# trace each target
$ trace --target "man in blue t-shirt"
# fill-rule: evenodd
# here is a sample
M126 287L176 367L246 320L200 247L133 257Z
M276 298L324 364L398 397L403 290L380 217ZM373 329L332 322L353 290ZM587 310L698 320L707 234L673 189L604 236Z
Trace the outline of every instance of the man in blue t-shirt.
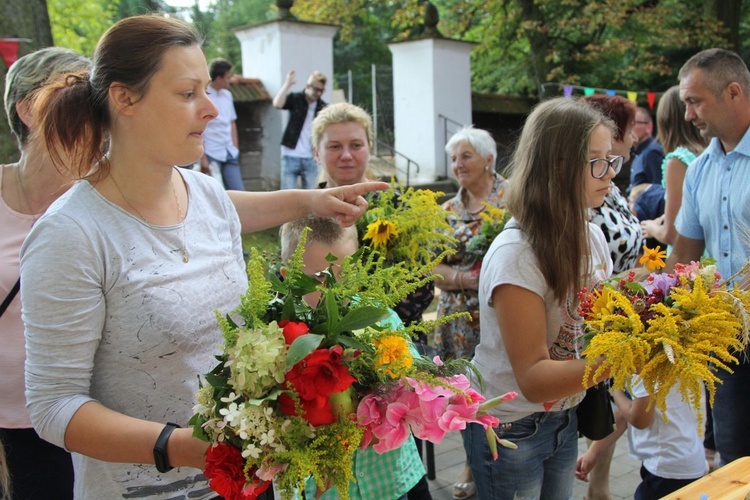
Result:
M635 149L631 165L630 186L628 192L635 186L643 183L652 184L662 184L662 165L664 157L664 151L662 146L653 136L653 121L650 112L642 107L638 107L636 111L635 124L633 130L636 139L634 145Z

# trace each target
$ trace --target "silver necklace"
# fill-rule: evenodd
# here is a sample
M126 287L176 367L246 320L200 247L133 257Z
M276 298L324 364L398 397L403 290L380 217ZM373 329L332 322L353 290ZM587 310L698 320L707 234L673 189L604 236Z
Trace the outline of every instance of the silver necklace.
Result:
M172 189L180 221L182 222L182 241L183 245L181 249L178 249L182 257L183 263L188 263L189 260L186 243L186 222L183 218L183 213L176 193L176 189L172 178L171 183ZM115 180L114 176L110 175L113 183L122 198L129 207L148 225L153 228L154 226L126 197Z

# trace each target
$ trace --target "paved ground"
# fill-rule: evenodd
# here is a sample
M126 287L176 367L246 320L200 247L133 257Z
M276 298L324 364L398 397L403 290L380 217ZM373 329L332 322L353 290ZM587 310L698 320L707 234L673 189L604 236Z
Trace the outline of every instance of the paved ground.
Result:
M452 485L458 477L464 465L464 452L460 434L456 432L448 435L441 444L435 446L436 479L429 481L431 492L434 500L452 500ZM624 435L618 442L612 464L610 478L610 488L614 500L631 499L636 488L640 481L639 471L640 463L629 457L627 453L627 440ZM586 492L587 484L577 480L574 490L574 499L584 499ZM586 450L586 444L585 439L579 439L579 454Z

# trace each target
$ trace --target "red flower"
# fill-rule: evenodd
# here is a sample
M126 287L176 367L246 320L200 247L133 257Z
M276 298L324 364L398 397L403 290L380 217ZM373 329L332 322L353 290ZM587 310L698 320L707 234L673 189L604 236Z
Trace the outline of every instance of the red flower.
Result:
M283 320L279 322L279 326L283 329L282 333L285 339L286 345L291 345L295 339L305 334L309 333L309 326L302 322L294 322L287 320Z
M318 398L328 399L332 393L345 391L355 380L343 364L341 358L343 351L342 346L335 346L330 349L317 349L293 367L286 375L286 380L291 383L302 400L312 400Z
M303 412L303 417L312 425L316 427L322 425L326 425L334 423L336 419L329 401L322 398L317 398L310 400L300 400ZM279 403L279 409L283 414L296 416L294 401L288 394L281 394L278 399Z
M206 455L206 466L203 474L210 480L209 487L226 500L254 500L270 486L270 482L262 481L254 475L255 467L252 471L252 480L248 484L244 471L245 461L239 449L229 445L220 443L209 448Z
M297 364L286 374L285 379L299 396L304 413L304 418L314 426L333 423L335 420L329 399L331 394L344 391L356 381L351 375L342 361L343 350L341 346L335 346L330 349L317 349ZM279 399L281 411L286 414L295 415L293 400L287 395L282 395Z

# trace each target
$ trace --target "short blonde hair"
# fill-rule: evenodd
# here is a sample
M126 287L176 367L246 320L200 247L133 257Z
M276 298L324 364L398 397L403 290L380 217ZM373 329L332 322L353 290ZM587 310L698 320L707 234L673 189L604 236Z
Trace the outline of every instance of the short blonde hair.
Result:
M307 236L307 242L317 242L326 245L332 245L340 241L353 241L358 248L358 234L355 226L350 226L346 227L342 226L338 220L331 218L325 218L309 215L284 224L281 229L281 255L282 263L287 264L291 259L300 242L304 230L309 227L310 231Z
M372 119L366 111L360 107L346 102L331 104L325 107L315 118L312 123L312 146L318 150L323 136L328 126L341 123L352 122L360 124L365 130L370 150L373 146L373 136Z
M316 70L312 72L308 79L307 84L307 85L311 85L314 83L320 83L324 85L327 83L327 77L321 72Z

